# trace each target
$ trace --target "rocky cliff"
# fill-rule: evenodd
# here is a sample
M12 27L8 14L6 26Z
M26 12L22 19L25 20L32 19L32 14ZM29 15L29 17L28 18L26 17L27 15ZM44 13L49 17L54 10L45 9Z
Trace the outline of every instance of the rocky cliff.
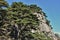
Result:
M43 12L42 11L41 9L40 12L36 12L34 13L38 18L40 21L39 26L39 30L37 31L45 33L45 35L49 36L49 37L53 39L51 40L58 40L53 31L52 32L52 28L50 24L49 23L48 19L45 17L47 17L45 13Z

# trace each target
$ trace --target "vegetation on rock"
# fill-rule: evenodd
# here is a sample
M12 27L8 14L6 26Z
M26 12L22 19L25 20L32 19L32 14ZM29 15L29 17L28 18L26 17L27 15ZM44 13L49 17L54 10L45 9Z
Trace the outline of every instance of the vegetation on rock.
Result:
M17 39L22 40L51 40L51 38L50 37L46 37L46 35L45 34L41 32L42 33L34 32L36 33L31 32L32 28L34 30L38 30L39 22L39 20L37 16L32 13L36 12L40 12L38 11L43 10L41 8L36 5L31 4L33 5L28 5L24 4L21 2L14 2L10 5L8 5L8 3L4 0L0 0L0 40L9 40L10 37L11 40L19 40ZM47 24L49 24L48 21ZM44 15L46 16L45 13ZM4 7L5 7L5 8L4 9ZM13 38L14 38L15 39L13 39Z

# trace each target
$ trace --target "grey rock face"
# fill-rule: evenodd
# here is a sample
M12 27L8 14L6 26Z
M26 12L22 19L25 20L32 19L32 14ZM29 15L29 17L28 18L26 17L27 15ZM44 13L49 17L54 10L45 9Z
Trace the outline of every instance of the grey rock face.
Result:
M51 38L53 39L51 40L58 40L54 33L52 31L51 26L46 23L47 20L45 16L44 17L44 13L40 12L42 13L34 13L34 15L36 15L40 21L39 28L39 32L43 32L48 36Z

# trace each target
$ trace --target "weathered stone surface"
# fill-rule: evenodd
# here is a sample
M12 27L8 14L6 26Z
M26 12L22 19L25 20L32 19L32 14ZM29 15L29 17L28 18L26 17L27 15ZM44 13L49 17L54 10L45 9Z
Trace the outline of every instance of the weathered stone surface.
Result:
M40 32L44 32L45 34L51 38L53 39L51 40L58 40L54 33L52 31L51 26L47 25L46 22L47 19L46 18L44 15L44 13L34 13L38 18L40 20L39 29Z

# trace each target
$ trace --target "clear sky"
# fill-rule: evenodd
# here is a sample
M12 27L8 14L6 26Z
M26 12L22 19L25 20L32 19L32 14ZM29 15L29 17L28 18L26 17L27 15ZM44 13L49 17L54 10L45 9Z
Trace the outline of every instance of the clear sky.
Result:
M52 28L53 26L53 31L56 32L60 33L60 0L7 0L9 4L10 2L10 4L15 1L18 2L19 2L19 1L24 3L27 4L35 4L42 8L42 9L46 14L48 17L47 17L51 22Z

